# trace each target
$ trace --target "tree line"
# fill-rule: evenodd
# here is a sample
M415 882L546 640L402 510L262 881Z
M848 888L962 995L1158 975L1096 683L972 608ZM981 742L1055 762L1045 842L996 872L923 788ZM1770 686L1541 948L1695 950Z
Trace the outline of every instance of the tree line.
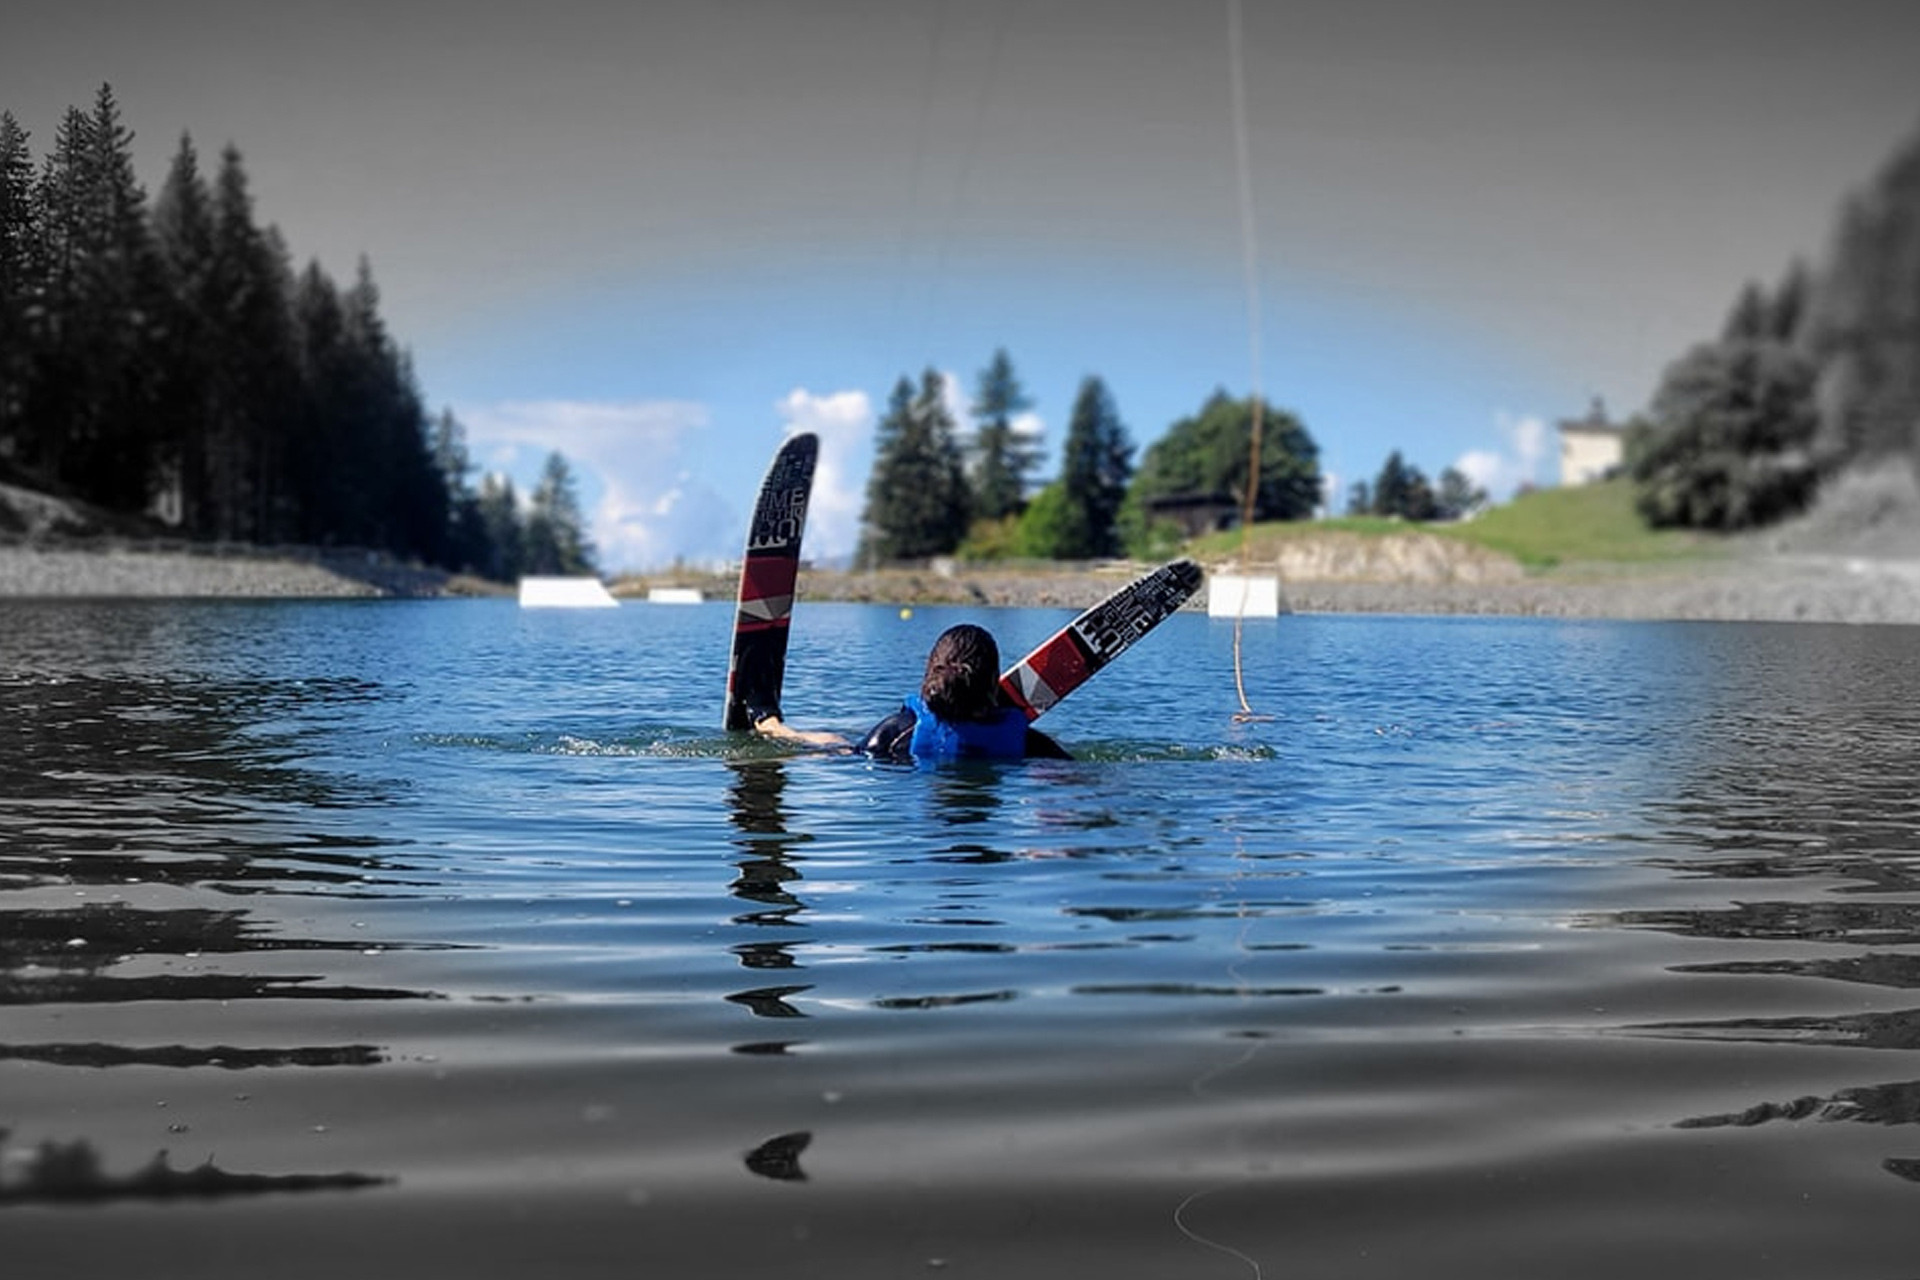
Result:
M1179 512L1199 508L1218 524L1238 514L1247 482L1255 401L1215 392L1195 415L1177 421L1139 456L1110 388L1098 375L1083 378L1068 416L1058 476L1035 489L1031 478L1041 454L1039 438L1022 432L1018 418L1033 405L1003 348L978 375L971 403L972 431L955 419L943 376L933 369L897 381L876 431L876 460L867 485L859 559L862 563L935 557L1087 559L1164 554L1194 530ZM1265 442L1254 500L1255 520L1301 519L1311 515L1320 501L1319 447L1296 417L1261 404Z
M1765 524L1804 508L1823 480L1851 467L1892 462L1920 467L1920 133L1913 135L1863 190L1843 203L1825 263L1817 270L1795 261L1773 288L1750 282L1740 291L1717 338L1698 344L1668 366L1646 414L1629 426L1626 455L1639 509L1652 524L1730 530Z
M999 350L979 377L971 409L978 426L965 437L948 404L944 377L929 367L916 382L904 375L897 381L876 431L876 461L868 481L860 558L864 562L916 559L959 553L977 558L1097 558L1120 553L1119 508L1133 470L1133 444L1104 383L1095 376L1083 381L1070 418L1060 477L1029 498L1029 478L1040 457L1040 440L1025 433L1017 419L1033 405L1004 350Z
M110 86L102 85L89 112L69 107L36 170L28 135L10 112L0 115L0 477L79 499L122 516L152 517L190 538L363 547L442 567L506 579L523 572L581 572L592 564L569 467L555 453L525 509L509 480L488 476L475 488L463 430L449 411L429 417L406 350L388 332L367 262L344 289L314 260L297 272L278 228L258 224L240 152L227 145L209 180L190 136L183 136L158 194L150 203L133 170L132 138Z
M279 228L259 223L240 151L228 144L208 175L190 136L183 136L152 201L134 176L131 131L109 86L102 85L89 112L69 107L38 164L13 114L0 112L0 479L55 493L199 540L361 547L490 578L591 571L594 557L568 462L554 453L530 496L475 466L453 413L429 413L406 349L389 332L367 261L344 288L316 260L297 270ZM1323 501L1318 445L1294 414L1219 390L1140 451L1102 378L1085 377L1069 411L1057 476L1036 484L1042 441L1020 425L1032 402L1004 349L979 373L966 411L950 409L945 379L931 370L897 381L878 429L859 554L867 562L946 555L1075 559L1164 554L1191 533L1237 519L1246 490L1253 421L1264 423L1254 520L1306 519ZM1446 518L1484 500L1449 469L1435 488L1396 452L1371 485L1358 488L1349 508L1414 519Z
M1437 482L1430 482L1421 468L1409 463L1398 449L1391 451L1373 481L1355 481L1348 490L1347 516L1375 516L1423 522L1460 520L1488 504L1488 494L1457 467L1449 466L1440 471Z

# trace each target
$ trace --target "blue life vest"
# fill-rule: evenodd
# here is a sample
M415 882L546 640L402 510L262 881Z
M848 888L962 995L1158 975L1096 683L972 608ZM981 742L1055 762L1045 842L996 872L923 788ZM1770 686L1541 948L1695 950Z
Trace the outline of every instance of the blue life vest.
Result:
M910 754L917 760L938 760L965 757L1021 758L1025 755L1027 717L1018 707L1005 707L997 710L987 720L958 722L944 720L931 711L918 693L907 696L906 705L915 715L915 727L909 743Z

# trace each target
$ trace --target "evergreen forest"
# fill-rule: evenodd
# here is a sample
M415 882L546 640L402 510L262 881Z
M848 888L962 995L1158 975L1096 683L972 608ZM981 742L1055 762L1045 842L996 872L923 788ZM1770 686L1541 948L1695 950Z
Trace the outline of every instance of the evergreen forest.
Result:
M1768 524L1807 506L1823 480L1851 468L1893 464L1920 468L1920 136L1917 131L1841 209L1825 260L1818 269L1795 261L1774 287L1749 282L1734 301L1719 336L1695 346L1667 367L1648 412L1628 430L1627 457L1641 515L1654 525L1731 531Z
M27 133L10 113L0 114L0 480L82 501L141 526L205 541L366 548L416 562L505 580L524 572L582 572L593 563L567 463L553 455L530 503L522 504L509 481L489 477L475 490L461 426L449 413L429 415L406 352L382 320L374 277L365 260L344 288L316 260L297 270L278 230L257 222L241 154L226 146L208 174L190 137L182 137L158 194L150 201L134 174L131 131L109 86L102 85L89 112L69 107L37 166Z
M896 383L876 432L876 460L867 485L860 564L950 556L979 561L1006 558L1080 560L1168 554L1190 535L1238 518L1251 455L1254 403L1217 390L1194 416L1175 423L1136 461L1136 447L1111 390L1098 375L1083 378L1068 415L1057 478L1037 484L1032 476L1040 454L1039 438L1014 420L1031 402L1003 348L978 375L971 432L954 418L940 373L931 368ZM1261 405L1267 424L1254 512L1255 520L1305 519L1316 511L1322 487L1318 446L1295 416Z

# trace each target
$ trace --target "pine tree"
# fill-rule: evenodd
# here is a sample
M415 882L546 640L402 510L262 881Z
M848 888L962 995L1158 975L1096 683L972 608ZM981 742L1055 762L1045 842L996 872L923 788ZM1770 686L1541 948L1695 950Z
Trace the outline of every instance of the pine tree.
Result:
M1488 503L1488 495L1484 489L1474 484L1468 476L1456 467L1450 466L1440 471L1434 519L1459 520L1479 510Z
M80 421L86 410L81 391L88 370L83 355L81 265L86 257L87 195L91 165L92 119L72 106L63 114L35 184L34 200L39 231L33 287L38 303L29 332L31 368L25 398L22 429L18 434L23 462L45 483L59 486L68 477L77 437L86 429Z
M1033 441L1019 432L1012 420L1033 406L1016 375L1006 350L997 349L988 367L980 372L972 411L978 423L972 444L971 477L975 519L998 520L1018 512L1025 504L1026 477L1037 463L1038 452Z
M396 520L385 544L397 553L429 564L445 564L448 559L448 533L451 515L449 493L432 454L431 427L410 354L400 350L395 365L396 380L392 389L390 432L398 474ZM583 541L579 546L584 559L591 560L591 546Z
M937 370L925 370L918 393L904 376L897 383L877 432L875 465L868 484L862 560L918 559L951 553L964 538L972 505L952 417L945 407L944 382Z
M28 145L29 136L10 113L0 113L0 461L13 457L21 451L32 353L29 323L34 295L39 222L35 202L32 159Z
M452 494L465 499L467 526L478 528L474 496L435 463L428 421L409 358L387 333L367 264L342 294L316 262L297 283L277 229L257 225L241 158L230 145L210 186L189 137L183 137L151 213L132 166L132 138L110 86L102 85L90 112L69 108L37 173L18 122L0 112L0 464L10 474L131 514L163 498L195 535L228 539L359 543L441 563L452 554Z
M1854 460L1906 456L1920 465L1920 133L1895 154L1869 187L1843 208L1829 263L1808 299L1808 334L1802 346L1816 361L1821 424L1816 450L1823 464L1833 468Z
M1434 488L1422 469L1416 466L1409 468L1409 478L1407 498L1403 518L1412 521L1427 522L1438 518L1438 503Z
M388 550L439 564L445 554L446 498L430 453L426 415L408 358L393 345L378 309L378 293L369 264L362 259L353 287L340 294L315 266L303 277L298 307L306 391L299 452L317 467L310 496L310 523L325 540Z
M443 409L433 422L432 452L447 498L449 516L446 536L448 568L466 572L483 573L489 564L488 534L479 499L468 481L473 468L466 442L465 429L450 409Z
M1809 448L1817 427L1813 366L1789 345L1774 339L1743 339L1700 344L1665 371L1647 422L1636 425L1627 442L1628 465L1636 484L1636 506L1652 524L1734 530L1768 523L1801 508L1811 496L1817 475Z
M954 550L964 537L973 512L973 499L965 472L957 425L947 407L946 381L935 369L924 370L920 390L914 405L915 417L926 442L924 467L929 501L924 527L928 555L946 554Z
M1401 514L1406 501L1408 486L1407 468L1400 450L1390 451L1372 485L1373 500L1369 514L1391 516Z
M901 459L911 427L913 392L912 382L903 374L890 392L887 410L875 426L875 461L869 476L862 516L862 532L856 560L869 566L879 561L895 558L893 531L903 515L897 495L896 472L901 470Z
M335 427L345 448L343 483L349 484L352 496L346 506L343 534L354 544L373 547L389 546L394 503L399 495L400 478L389 418L393 352L378 307L379 296L369 261L363 256L358 262L354 282L341 295L346 376Z
M477 567L483 576L496 581L513 582L523 575L523 530L515 489L510 478L488 473L482 479L476 502L479 519L485 531L485 558Z
M224 445L221 469L214 476L221 494L222 533L255 540L284 538L294 528L290 479L290 405L297 401L298 371L292 317L290 269L276 233L258 227L240 153L231 145L224 148L214 187L215 240L212 263L215 340L218 368L215 426Z
M152 348L155 328L164 309L164 284L151 238L144 193L132 172L131 133L122 123L110 86L101 86L92 115L71 107L63 118L34 190L38 240L32 255L34 304L26 338L31 365L15 440L23 461L47 481L111 508L135 512L145 505L149 489L158 376Z
M1399 450L1392 450L1373 484L1371 514L1414 521L1425 521L1438 518L1439 504L1430 482L1418 466L1407 463Z
M1133 446L1106 386L1097 376L1084 379L1074 402L1063 450L1060 497L1065 510L1051 555L1065 559L1084 559L1111 556L1120 553L1119 514L1132 473Z
M157 347L163 371L158 390L156 479L162 492L177 498L179 522L191 533L208 533L205 475L208 425L214 415L215 303L213 282L214 232L211 199L190 137L184 135L154 204L153 223L156 245L168 287L167 317Z
M38 226L34 205L33 168L27 131L20 127L11 112L0 112L0 290L7 299L24 298Z
M588 574L594 572L594 550L587 536L571 468L560 452L549 453L539 482L534 491L525 528L523 572L531 574Z
M110 86L103 84L96 96L86 171L86 255L82 262L83 300L75 318L81 327L88 400L77 428L87 450L76 477L86 495L114 510L139 511L150 495L155 448L152 429L159 377L152 355L153 326L163 307L164 287L152 242L144 192L134 174L131 150L133 132L124 125Z
M294 313L300 383L290 450L289 479L298 541L327 545L345 542L359 501L350 465L354 454L343 421L347 415L348 386L352 357L348 343L343 302L335 282L315 260L302 273L295 288Z

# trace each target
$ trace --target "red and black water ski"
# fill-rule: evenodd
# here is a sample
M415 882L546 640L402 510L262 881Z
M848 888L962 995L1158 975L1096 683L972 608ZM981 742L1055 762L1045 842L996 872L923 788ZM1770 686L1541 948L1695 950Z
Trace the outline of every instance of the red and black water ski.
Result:
M1137 579L1077 617L1000 676L999 685L1006 698L1025 713L1029 721L1037 718L1171 615L1198 590L1204 575L1196 563L1182 558Z
M817 436L807 432L788 439L775 455L760 489L745 546L732 641L723 724L726 730L750 730L757 715L779 714L790 621L807 507L818 454Z

